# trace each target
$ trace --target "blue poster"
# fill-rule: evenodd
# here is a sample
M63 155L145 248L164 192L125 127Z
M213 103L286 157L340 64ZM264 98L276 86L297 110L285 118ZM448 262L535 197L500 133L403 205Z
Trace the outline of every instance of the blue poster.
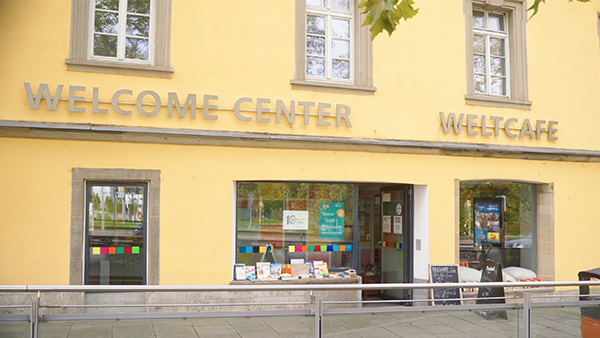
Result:
M322 202L320 205L320 211L319 230L321 239L344 239L344 216L345 214L343 202Z
M476 243L499 244L500 242L500 233L501 229L500 218L500 202L474 202L475 237Z

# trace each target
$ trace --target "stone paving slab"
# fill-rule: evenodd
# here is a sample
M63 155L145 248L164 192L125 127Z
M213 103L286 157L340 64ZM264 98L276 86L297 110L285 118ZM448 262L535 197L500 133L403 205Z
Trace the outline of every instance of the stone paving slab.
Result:
M278 337L301 338L314 337L314 316L275 316L271 317L202 318L185 320L100 321L71 323L58 322L40 323L39 338L121 338L130 337L153 338L180 338L223 337L262 338ZM522 336L522 312L514 310L507 311L508 321L501 318L486 319L471 311L449 312L442 312L344 315L325 315L323 323L324 337L360 338L369 337L444 338L469 338L474 337L501 338ZM581 337L579 328L580 316L578 308L551 308L532 311L532 337L541 338L564 337ZM20 338L29 337L29 323L0 323L0 338Z

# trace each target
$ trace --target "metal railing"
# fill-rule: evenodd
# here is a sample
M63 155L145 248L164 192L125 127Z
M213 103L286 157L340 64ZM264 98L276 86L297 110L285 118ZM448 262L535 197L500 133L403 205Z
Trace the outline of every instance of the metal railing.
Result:
M107 320L137 320L233 317L274 316L314 316L314 337L323 337L323 316L378 314L389 314L407 312L499 311L506 310L522 311L522 329L518 332L525 338L531 337L531 309L542 308L589 307L600 306L600 297L582 301L579 292L563 295L550 295L538 296L534 295L536 288L573 288L581 286L600 286L600 281L565 281L563 282L517 282L455 283L349 284L257 285L172 286L168 285L123 286L71 285L0 285L0 293L37 293L37 297L29 304L20 304L0 305L0 309L22 309L29 308L29 314L10 314L0 315L0 323L13 322L30 322L30 337L38 338L39 322ZM274 291L307 291L310 295L310 302L259 302L195 304L130 304L108 305L40 305L41 294L49 292L80 293L189 292L232 292ZM522 298L517 296L493 298L512 301L493 304L470 304L439 306L433 306L433 299L393 300L327 301L312 294L316 291L351 291L374 290L428 290L444 288L476 289L480 287L522 291ZM250 305L303 305L312 308L307 310L247 311L225 311L207 312L203 311L108 313L40 314L40 308L125 308L192 307L197 308L249 306ZM400 303L413 306L371 306L371 304ZM324 308L328 305L356 305L356 308ZM463 298L458 299L465 301L490 300L491 298ZM557 301L533 302L537 298L557 299ZM559 300L568 297L577 301Z

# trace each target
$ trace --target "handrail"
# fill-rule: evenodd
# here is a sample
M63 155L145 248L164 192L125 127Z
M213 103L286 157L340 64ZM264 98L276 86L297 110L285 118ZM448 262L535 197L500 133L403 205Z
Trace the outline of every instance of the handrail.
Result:
M336 290L369 290L416 289L459 288L499 287L510 288L517 288L556 287L592 285L600 286L600 281L557 281L545 282L487 282L465 283L390 283L368 284L275 284L249 285L0 285L0 292L173 292L177 291L184 292L195 292L250 291L305 291Z

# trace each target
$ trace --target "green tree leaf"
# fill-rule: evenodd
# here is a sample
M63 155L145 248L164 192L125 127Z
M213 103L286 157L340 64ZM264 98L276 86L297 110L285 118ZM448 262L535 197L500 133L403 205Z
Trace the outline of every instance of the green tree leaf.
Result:
M418 9L413 9L414 1L412 0L402 0L399 4L397 0L361 0L358 6L360 8L364 8L364 14L368 14L363 24L364 25L371 25L370 31L373 39L384 30L391 36L399 22L403 18L406 20L413 17L418 13Z

